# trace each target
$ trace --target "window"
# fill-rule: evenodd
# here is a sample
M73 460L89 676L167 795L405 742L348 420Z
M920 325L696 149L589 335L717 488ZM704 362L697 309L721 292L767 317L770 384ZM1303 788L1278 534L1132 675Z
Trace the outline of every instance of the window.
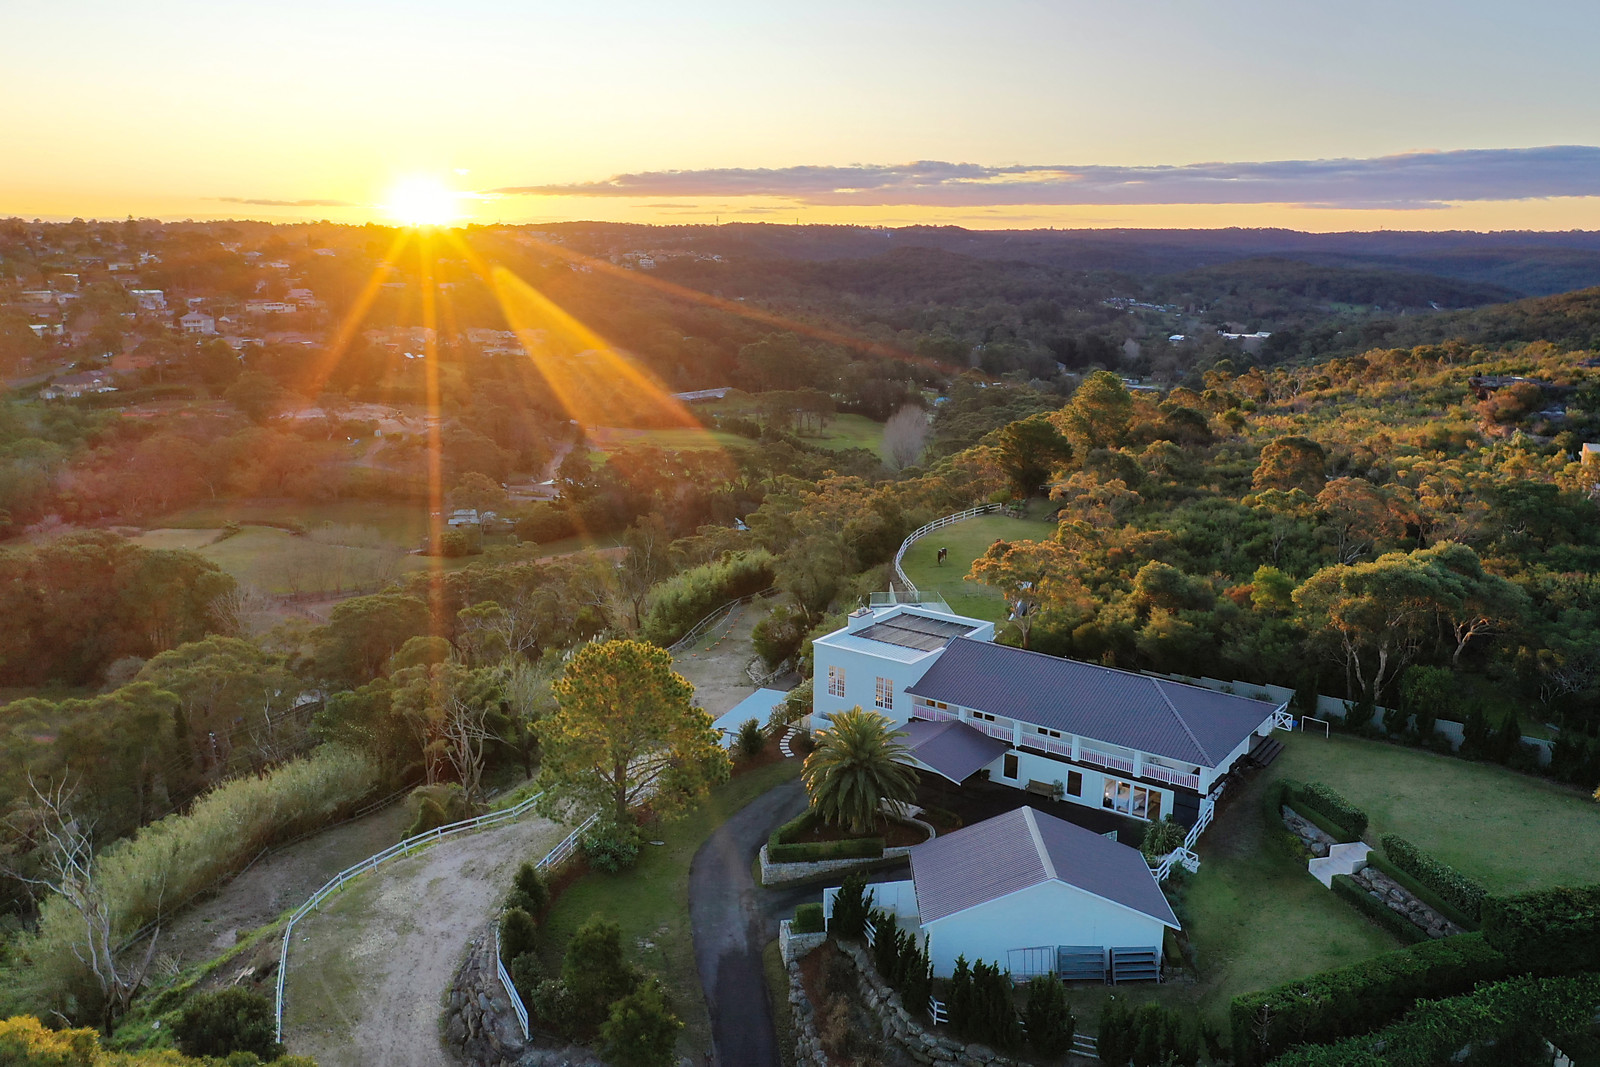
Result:
M1019 761L1017 755L1013 753L1006 753L1004 756L1002 773L1004 777L1013 780L1019 779Z
M845 671L842 667L830 666L828 672L827 692L830 696L842 698L845 696Z
M893 710L894 683L892 679L879 676L876 680L875 687L875 707L886 710Z
M1083 777L1081 772L1075 771L1069 771L1066 786L1066 793L1071 796L1082 797L1082 787Z
M997 721L995 715L978 711L972 711L971 718L991 722Z
M1104 785L1103 807L1142 819L1156 821L1160 820L1162 796L1160 792L1115 779L1107 778Z
M1034 731L1040 735L1058 739L1062 738L1062 732L1058 730L1053 730L1041 727L1033 727Z

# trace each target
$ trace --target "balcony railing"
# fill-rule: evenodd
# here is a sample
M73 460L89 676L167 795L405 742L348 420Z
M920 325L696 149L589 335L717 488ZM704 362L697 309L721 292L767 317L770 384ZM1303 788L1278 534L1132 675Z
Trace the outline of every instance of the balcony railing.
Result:
M1200 787L1200 780L1198 775L1190 773L1181 772L1146 762L1142 766L1141 771L1144 777L1169 783L1173 785L1190 789L1198 792Z
M1080 746L1078 759L1082 762L1096 765L1130 775L1134 774L1134 766L1132 760Z
M1013 727L1009 724L1003 724L974 719L968 721L968 725L976 728L992 737L1010 742L1014 736Z

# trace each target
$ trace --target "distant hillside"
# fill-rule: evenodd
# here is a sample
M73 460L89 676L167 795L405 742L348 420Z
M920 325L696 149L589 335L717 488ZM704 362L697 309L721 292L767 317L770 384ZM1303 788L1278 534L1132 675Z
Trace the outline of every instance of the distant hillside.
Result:
M1486 347L1543 340L1567 349L1600 349L1600 286L1568 293L1528 299L1469 310L1441 314L1373 320L1351 329L1323 328L1285 331L1274 336L1267 346L1275 359L1319 358L1377 348L1404 348L1453 340Z
M1501 286L1462 281L1434 274L1401 270L1314 264L1283 257L1258 257L1191 271L1161 279L1156 284L1167 291L1173 303L1210 303L1237 296L1334 311L1338 305L1391 309L1447 309L1474 308L1516 299L1521 293Z

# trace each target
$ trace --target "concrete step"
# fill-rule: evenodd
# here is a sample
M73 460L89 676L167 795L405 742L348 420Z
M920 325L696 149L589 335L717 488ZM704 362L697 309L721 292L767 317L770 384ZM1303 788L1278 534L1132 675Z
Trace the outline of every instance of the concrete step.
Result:
M1331 889L1333 876L1341 874L1352 874L1366 865L1372 847L1360 842L1331 845L1328 857L1310 859L1307 870L1326 887Z

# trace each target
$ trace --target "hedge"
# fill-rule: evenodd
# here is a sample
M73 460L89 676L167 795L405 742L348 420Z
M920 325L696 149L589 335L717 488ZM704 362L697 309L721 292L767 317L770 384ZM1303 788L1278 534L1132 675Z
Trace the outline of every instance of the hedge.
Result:
M1309 782L1294 791L1295 807L1308 806L1333 822L1354 840L1360 839L1368 825L1368 815L1331 788L1320 782Z
M1414 944L1428 939L1426 932L1405 916L1377 898L1350 875L1339 874L1333 876L1331 887L1335 894L1349 901L1370 918L1404 941Z
M1561 972L1593 968L1600 963L1600 884L1581 887L1560 887L1510 896L1487 898L1483 908L1483 936L1490 945L1506 955L1518 969L1546 972Z
M1481 919L1481 910L1487 893L1484 887L1447 865L1434 859L1407 840L1394 834L1386 834L1379 838L1385 854L1395 866L1438 895L1470 920L1469 925L1476 925Z
M1367 863L1391 878L1424 903L1458 926L1468 929L1478 929L1479 923L1435 891L1424 885L1407 872L1402 870L1380 851L1372 851L1367 857Z
M1237 1067L1256 1067L1295 1044L1330 1042L1382 1026L1409 1010L1417 1000L1455 995L1472 989L1479 982L1503 978L1512 971L1510 961L1475 932L1427 941L1345 967L1341 967L1261 991L1235 996L1230 1005L1232 1044Z
M1360 839L1350 834L1345 828L1303 801L1298 794L1291 794L1286 801L1300 816L1320 829L1331 837L1335 843L1347 843Z
M812 862L837 859L882 858L885 846L884 838L849 839L837 841L768 845L768 861L774 863L789 863Z
M1284 778L1267 783L1262 796L1264 832L1267 846L1297 863L1304 864L1311 854L1299 837L1288 829L1283 821L1281 808L1287 802L1292 784Z
M793 933L800 934L822 933L825 929L825 914L821 903L812 902L800 905L796 909L791 929Z
M1273 1067L1426 1067L1451 1062L1461 1048L1497 1040L1515 1025L1530 1025L1543 1035L1585 1030L1592 1024L1595 1003L1600 1002L1600 974L1590 974L1561 978L1525 976L1486 986L1468 994L1419 1004L1398 1022L1377 1032L1324 1045L1304 1045L1272 1061Z
M679 640L698 622L732 600L764 590L772 584L774 573L774 558L763 549L729 553L720 560L686 570L657 585L651 594L650 605L640 628L640 636L664 647L669 646Z

